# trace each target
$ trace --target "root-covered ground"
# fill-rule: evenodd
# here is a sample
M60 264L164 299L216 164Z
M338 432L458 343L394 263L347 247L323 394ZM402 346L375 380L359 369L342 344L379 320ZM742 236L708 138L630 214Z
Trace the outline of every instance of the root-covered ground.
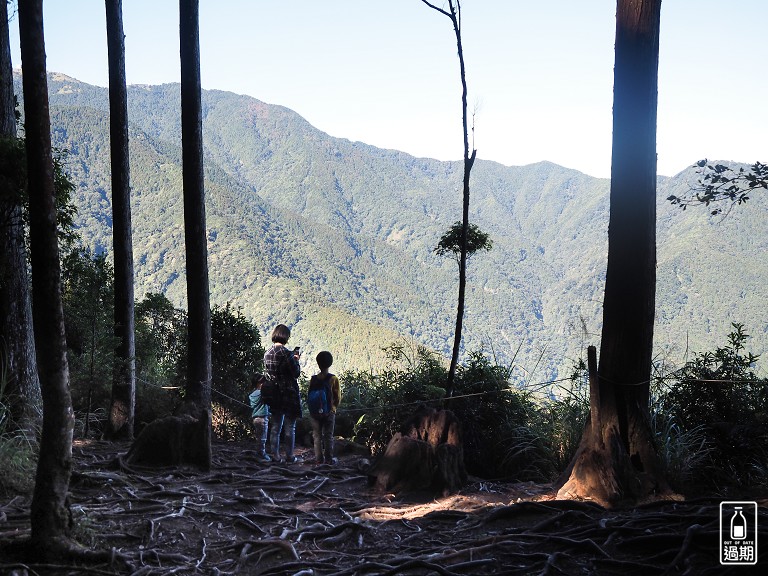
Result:
M0 574L131 574L139 576L179 574L298 575L555 575L752 574L750 567L724 567L719 564L719 500L664 502L623 510L606 510L588 502L554 501L547 485L472 481L458 494L439 499L400 499L370 492L359 456L342 455L337 466L314 466L307 451L307 462L292 464L259 464L251 443L214 443L212 472L166 469L136 473L115 469L112 461L129 446L97 442L75 445L76 468L71 483L71 503L78 539L90 547L113 551L111 562L63 560L56 563L39 563L33 554L8 545L0 558ZM29 500L20 497L0 504L0 540L13 544L29 536ZM760 545L768 546L768 510L760 508Z

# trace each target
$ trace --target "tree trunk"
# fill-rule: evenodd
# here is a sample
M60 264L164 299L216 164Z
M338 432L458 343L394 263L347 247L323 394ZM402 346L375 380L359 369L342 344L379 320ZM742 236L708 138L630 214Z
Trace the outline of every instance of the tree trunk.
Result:
M591 418L571 467L569 477L560 490L559 496L589 498L606 505L638 501L669 490L659 465L649 421L649 398L655 304L656 265L656 126L660 0L619 0L617 12L612 172L610 202L609 243L598 381L592 392L599 396L591 402L600 412Z
M0 152L5 158L2 164L8 170L0 174L0 378L4 383L4 391L0 395L10 408L12 430L22 433L28 440L35 442L42 416L42 400L36 363L27 259L22 212L22 182L20 172L22 159L16 135L15 105L9 36L7 2L1 2L0 11Z
M61 282L54 197L54 179L51 146L43 23L42 0L22 0L18 7L23 78L28 184L30 200L29 210L32 270L34 331L43 401L43 426L33 499L31 505L31 540L44 557L55 557L61 549L70 547L68 536L71 520L66 500L72 468L72 437L74 418L70 394L64 322L61 295Z
M134 280L130 194L129 148L125 67L125 49L122 16L122 0L106 0L106 12L109 70L110 124L110 136L112 180L113 239L114 261L114 331L117 343L110 412L104 436L108 439L132 439L135 407L135 346L134 323Z
M212 371L211 366L211 325L207 257L207 242L204 187L199 32L199 0L180 0L180 35L183 181L188 311L188 356L187 399L205 411L210 409Z

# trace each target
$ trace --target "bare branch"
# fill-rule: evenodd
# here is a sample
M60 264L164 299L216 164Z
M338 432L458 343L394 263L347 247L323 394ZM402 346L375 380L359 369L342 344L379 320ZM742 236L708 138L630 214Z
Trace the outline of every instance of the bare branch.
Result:
M433 4L427 0L420 0L424 3L431 8L453 19L453 15L449 12Z

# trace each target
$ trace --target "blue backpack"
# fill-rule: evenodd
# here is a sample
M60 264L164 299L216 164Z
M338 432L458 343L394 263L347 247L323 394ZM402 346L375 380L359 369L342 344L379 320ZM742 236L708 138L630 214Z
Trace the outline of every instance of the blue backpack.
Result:
M330 374L326 379L322 379L316 375L311 377L307 397L307 403L310 415L317 417L325 417L331 412L332 400L332 394L330 386L331 378Z

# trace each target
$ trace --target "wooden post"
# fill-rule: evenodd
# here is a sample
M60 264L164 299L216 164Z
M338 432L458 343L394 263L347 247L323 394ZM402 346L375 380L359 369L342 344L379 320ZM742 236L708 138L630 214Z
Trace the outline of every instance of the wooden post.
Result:
M591 428L593 432L600 429L600 394L599 379L597 369L596 346L589 346L587 351L588 355L588 373L590 393L590 416Z

